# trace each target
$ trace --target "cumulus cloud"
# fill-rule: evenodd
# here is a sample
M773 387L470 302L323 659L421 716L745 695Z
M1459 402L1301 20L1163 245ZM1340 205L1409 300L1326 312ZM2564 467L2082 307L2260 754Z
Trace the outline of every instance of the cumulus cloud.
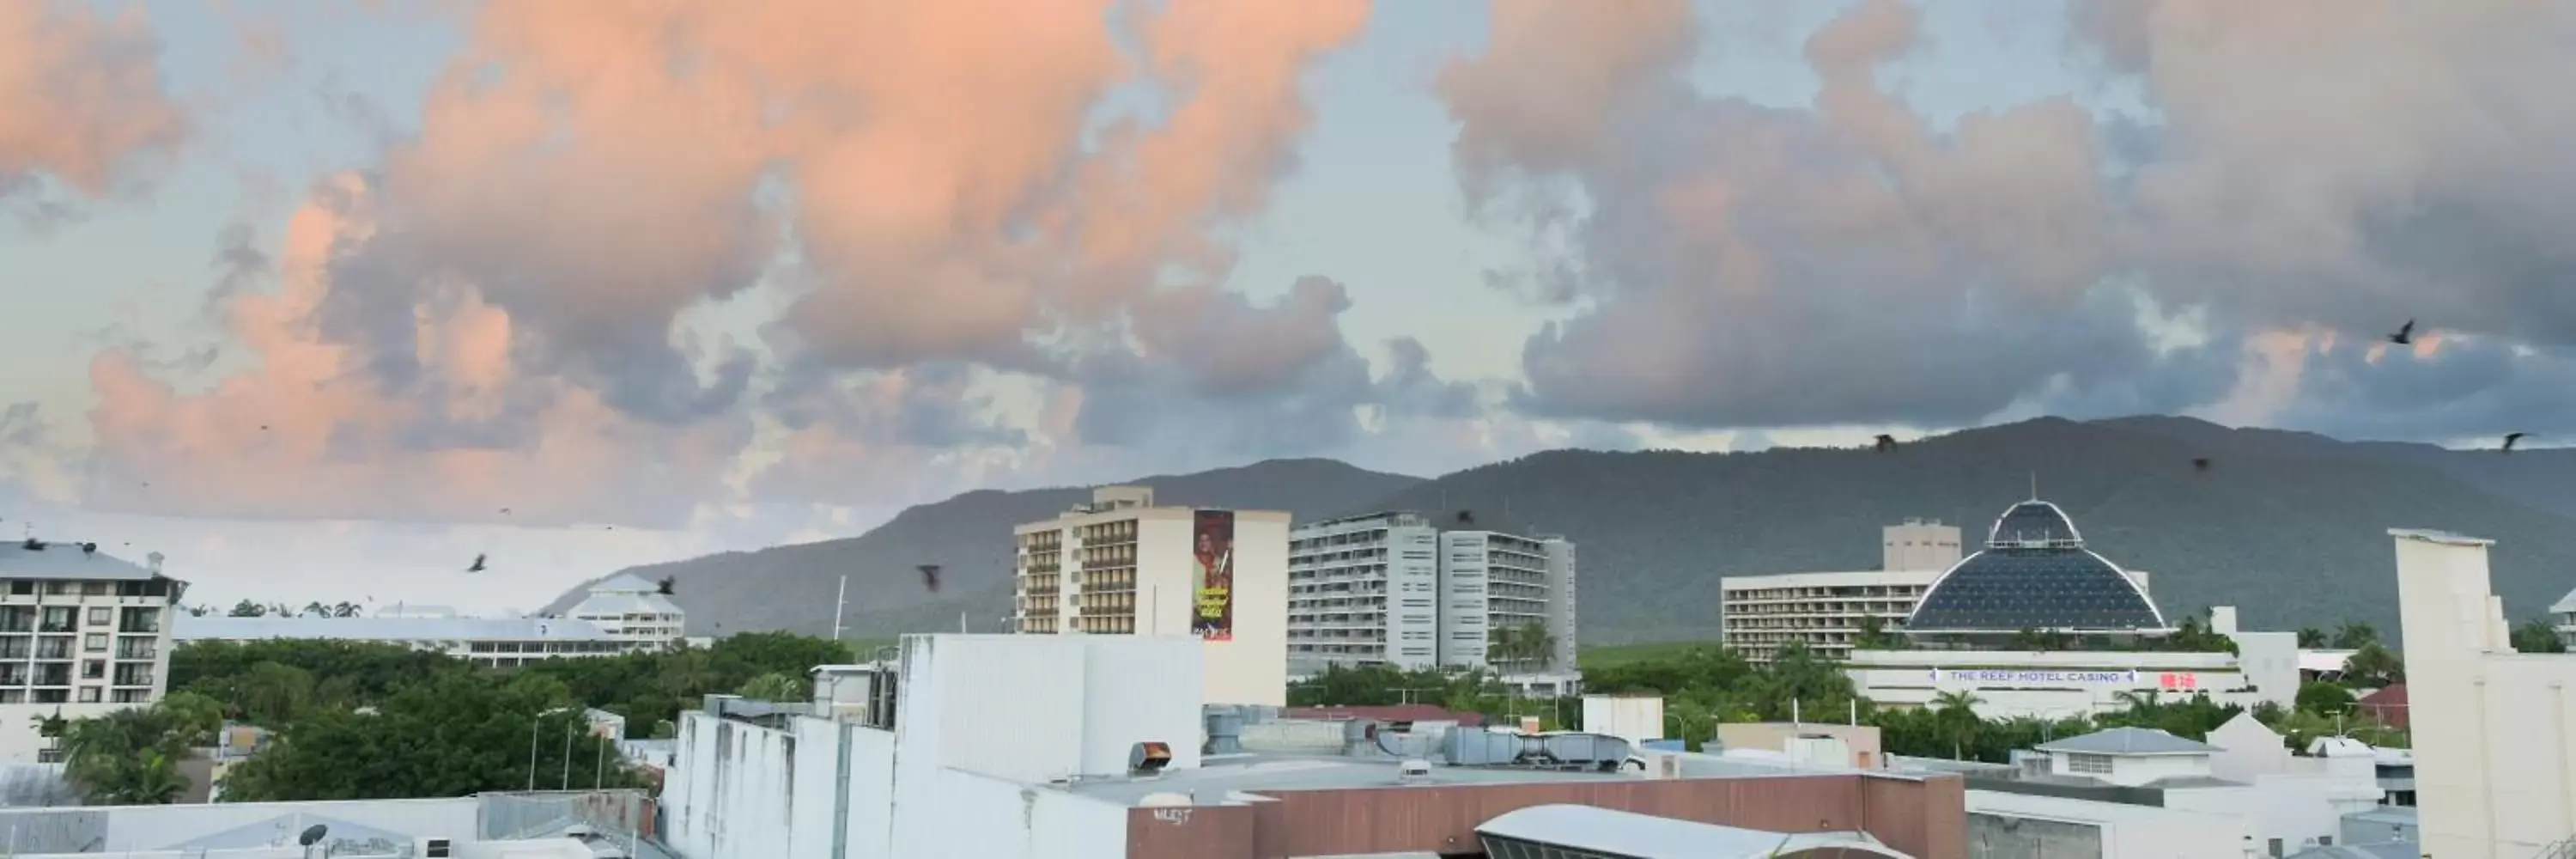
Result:
M1370 408L1408 420L1465 420L1476 395L1433 375L1419 344L1405 341L1384 384L1339 327L1350 293L1326 276L1297 281L1275 300L1231 292L1233 229L1260 213L1311 121L1302 73L1361 29L1366 2L1091 3L485 4L473 10L467 43L404 134L382 134L382 164L320 186L276 257L277 295L249 290L267 263L247 225L222 236L215 300L259 362L203 394L180 391L129 349L112 350L94 367L100 444L92 487L102 503L146 510L228 509L289 517L360 496L358 516L478 519L486 507L670 523L693 503L847 502L852 492L925 498L976 484L1087 469L1129 449L1157 469L1326 451L1388 426L1363 420ZM693 318L758 316L744 343L696 336ZM362 488L450 472L476 476L398 498ZM196 456L234 446L255 453L192 468ZM619 460L670 464L616 476L599 469ZM1144 94L1146 109L1119 114L1112 93ZM1038 398L1034 418L1002 401L1004 393ZM251 471L312 475L312 480L243 480Z
M376 228L370 188L359 177L345 174L324 183L288 225L278 262L280 290L239 294L227 302L229 330L256 362L202 392L184 392L157 377L129 350L104 351L90 368L97 401L89 415L94 444L84 496L93 506L129 513L270 518L478 520L545 524L598 519L667 525L684 521L698 500L714 494L745 429L737 421L670 429L617 411L596 391L526 372L512 338L514 318L467 289L425 296L407 311L415 374L399 387L368 371L366 353L323 335L318 320L335 291L338 254L368 241Z
M158 64L160 46L140 12L131 9L107 18L87 6L61 0L31 0L0 5L0 106L0 194L0 202L23 193L42 193L46 180L80 197L107 198L137 179L154 160L169 156L184 139L189 124L180 108L163 92ZM62 201L37 199L27 211L38 216L67 212Z

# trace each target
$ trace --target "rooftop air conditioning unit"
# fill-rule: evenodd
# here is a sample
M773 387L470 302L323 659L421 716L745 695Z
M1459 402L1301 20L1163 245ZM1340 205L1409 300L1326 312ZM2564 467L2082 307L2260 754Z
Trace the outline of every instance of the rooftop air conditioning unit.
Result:
M451 840L444 838L426 838L421 840L420 849L420 855L426 859L447 859L452 856Z

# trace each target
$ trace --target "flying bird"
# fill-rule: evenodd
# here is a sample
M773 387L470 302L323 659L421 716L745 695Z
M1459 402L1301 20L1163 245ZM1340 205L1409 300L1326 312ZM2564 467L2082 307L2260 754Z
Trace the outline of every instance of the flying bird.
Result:
M486 555L482 554L478 554L472 563L465 572L474 573L486 571Z
M1459 523L1466 524L1474 524L1476 520L1472 510L1462 509L1456 512L1456 519Z
M1880 434L1875 437L1874 451L1882 453L1894 451L1899 444L1892 435Z
M670 576L665 576L658 580L657 585L658 593L665 596L674 595L675 591L675 578Z
M942 565L936 564L923 564L916 567L922 573L926 589L930 592L934 593L938 592L940 585L940 574L942 570Z
M2192 460L2193 465L2197 471L2205 473L2210 470L2212 462L2209 458L2204 457L2202 458L2196 458Z
M2513 432L2505 435L2503 439L2502 451L2508 453L2512 452L2519 440L2525 437L2526 433L2522 432Z
M2412 343L2412 332L2416 326L2416 321L2410 318L2396 333L2389 335L2386 339L2391 343L2401 345L2407 345Z
M499 512L504 515L511 515L511 508L504 507L500 508Z

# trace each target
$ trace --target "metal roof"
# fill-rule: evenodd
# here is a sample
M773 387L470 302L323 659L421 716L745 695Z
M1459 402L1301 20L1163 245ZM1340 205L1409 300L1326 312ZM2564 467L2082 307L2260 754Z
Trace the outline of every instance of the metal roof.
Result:
M1580 852L1643 859L1755 859L1808 850L1840 848L1846 855L1904 857L1861 832L1782 833L1703 823L1576 804L1551 804L1526 807L1502 814L1476 828L1480 836L1567 848Z
M659 589L657 583L649 582L634 574L621 572L592 586L588 590L593 593L653 593Z
M2164 731L2131 727L2119 727L2047 743L2036 747L2037 751L2116 755L2157 755L2204 754L2219 751L2218 747L2181 737Z
M566 618L321 617L200 617L181 615L173 620L171 636L174 641L209 640L309 639L379 641L432 641L500 639L589 640L617 640L590 622Z
M680 615L685 611L665 596L653 592L638 593L618 591L603 592L594 591L563 614L570 616L620 616L628 614L653 614Z
M102 552L83 552L76 543L50 543L40 550L30 550L21 542L0 543L0 579L146 581L157 575L150 570Z

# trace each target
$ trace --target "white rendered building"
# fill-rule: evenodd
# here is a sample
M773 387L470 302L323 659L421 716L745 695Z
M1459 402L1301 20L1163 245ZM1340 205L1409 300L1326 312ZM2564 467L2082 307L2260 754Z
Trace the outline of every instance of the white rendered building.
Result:
M2492 593L2488 565L2489 540L2435 531L2392 529L2394 539L2421 843L2423 854L2448 859L2498 859L2553 855L2576 839L2576 655L2518 653L2512 646L2500 599Z
M583 600L564 613L568 617L588 622L615 638L667 647L683 638L686 612L668 596L659 592L659 586L630 573L620 573L592 586Z
M384 643L434 651L489 667L513 667L544 659L614 655L663 646L611 634L588 622L564 618L375 617L180 617L174 622L171 638L179 643L206 641L319 640Z
M1289 513L1156 506L1149 486L1112 486L1095 489L1093 501L1053 519L1016 526L1015 629L1024 634L1191 635L1208 641L1205 685L1213 702L1284 706L1286 691Z
M1358 665L1384 663L1407 670L1427 669L1439 663L1439 531L1418 514L1389 512L1330 520L1301 526L1291 532L1287 640L1288 659L1303 669L1326 664Z
M1890 635L1900 630L1926 589L1961 559L1959 527L1910 518L1901 524L1882 527L1882 562L1875 571L1814 572L1721 578L1722 637L1724 644L1755 662L1768 662L1778 647L1792 641L1801 642L1814 652L1837 659L1847 658L1866 618L1873 619Z
M94 544L28 542L0 545L0 763L36 763L53 757L52 741L40 736L34 722L40 717L84 718L160 700L165 688L171 636L169 619L187 585L157 573L158 555L151 570L97 551Z
M1576 639L1576 549L1572 542L1554 535L1529 536L1494 530L1443 530L1418 513L1387 511L1305 524L1291 534L1289 656L1296 673L1310 673L1326 666L1385 664L1412 671L1434 667L1490 667L1528 688L1564 687L1573 668ZM1511 656L1498 651L1497 642L1531 630L1553 644L1540 654Z

